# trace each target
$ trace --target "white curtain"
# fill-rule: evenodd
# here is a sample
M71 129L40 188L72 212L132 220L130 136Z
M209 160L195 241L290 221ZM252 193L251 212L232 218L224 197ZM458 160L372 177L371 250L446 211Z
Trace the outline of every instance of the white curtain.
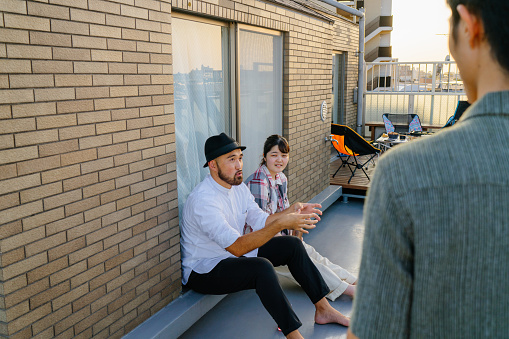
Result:
M174 88L175 120L178 199L179 210L181 210L190 192L208 174L208 169L202 167L205 163L204 146L206 139L210 136L224 132L231 135L230 126L229 89L228 27L177 18L172 18Z
M263 152L263 143L270 134L282 134L283 115L282 111L283 47L283 39L281 35L263 33L241 29L239 37L240 91L240 98L241 144L247 147L244 152L244 179L253 173L259 165Z

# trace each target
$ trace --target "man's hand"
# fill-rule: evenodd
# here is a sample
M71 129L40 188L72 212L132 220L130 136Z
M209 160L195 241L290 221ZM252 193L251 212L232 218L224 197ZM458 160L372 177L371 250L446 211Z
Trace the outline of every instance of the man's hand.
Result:
M296 230L304 233L308 233L307 229L315 228L319 218L317 214L313 213L307 214L301 214L299 209L297 212L287 213L282 212L271 215L267 219L268 224L263 229L240 236L233 244L225 249L237 257L239 257L263 245L277 233L285 229Z
M315 213L303 214L300 209L296 211L291 213L280 214L274 222L280 225L281 229L288 229L305 233L310 233L306 230L315 228L316 226L315 224L320 220L319 216Z
M322 211L317 208L321 208L323 207L319 204L315 203L300 203L298 202L293 205L293 210L297 212L298 211L303 214L311 214L313 213L317 215L317 217L316 215L317 220L321 220L318 216L318 215L322 215Z
M285 210L268 216L265 227L260 230L246 234L240 237L230 246L225 249L237 257L244 255L254 249L258 248L264 244L280 231L287 229L303 233L309 233L307 230L315 228L317 223L320 219L321 211L317 209L322 207L320 204L297 203Z

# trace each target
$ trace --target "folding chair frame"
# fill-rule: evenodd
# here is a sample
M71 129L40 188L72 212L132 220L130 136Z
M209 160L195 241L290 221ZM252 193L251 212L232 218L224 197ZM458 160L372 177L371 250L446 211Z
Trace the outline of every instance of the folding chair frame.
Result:
M330 138L332 145L338 154L338 156L342 162L342 163L338 168L332 177L334 178L337 173L341 168L346 166L347 164L348 166L348 167L352 173L352 177L354 173L350 167L352 164L347 161L353 156L347 154L343 154L348 156L345 161L341 155L342 153L339 152L334 146L334 142L338 143L337 140L333 139L332 136L334 135L330 135Z
M378 155L381 151L371 145L363 138L354 131L347 126L337 125L351 131L350 135L351 134L357 135L357 139L362 139L368 146L373 152L358 154L352 150L349 149L351 154L342 153L334 146L334 142L339 145L338 141L333 138L333 133L330 137L331 143L335 150L337 151L338 155L342 161L342 164L338 168L332 177L334 178L337 173L342 167L347 166L351 172L351 175L348 181L350 183L355 174L356 170L360 168L370 182L370 179L364 168L368 169L368 166L365 165L372 161L373 161L374 157ZM357 158L360 156L370 156L366 161L362 162ZM345 160L341 157L341 153L342 154L348 155L347 159ZM353 162L348 160L353 157ZM352 167L354 168L352 171Z
M370 178L364 169L364 166L369 162L373 160L378 154L378 153L373 154L363 163L359 163L358 158L356 155L348 155L347 159L345 160L340 156L340 152L336 150L338 153L338 157L341 159L342 163L335 172L332 177L334 178L337 173L341 168L346 166L347 164L350 171L351 171L351 175L348 181L349 185L351 181L351 180L354 176L357 169L361 169L369 181L370 181ZM352 156L354 160L354 162L348 162L348 161ZM331 138L331 143L337 142L337 141ZM352 165L356 169L352 170ZM366 166L366 169L368 169L368 166Z

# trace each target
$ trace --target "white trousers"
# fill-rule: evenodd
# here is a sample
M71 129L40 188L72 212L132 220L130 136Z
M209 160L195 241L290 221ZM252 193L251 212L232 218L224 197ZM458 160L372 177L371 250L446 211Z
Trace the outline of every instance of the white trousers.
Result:
M340 266L333 263L329 260L318 253L312 246L307 244L303 240L303 244L309 256L321 274L324 280L331 291L326 297L330 300L333 301L345 291L349 284L352 284L358 279ZM287 266L281 266L276 268L277 273L290 279L297 283L291 274Z

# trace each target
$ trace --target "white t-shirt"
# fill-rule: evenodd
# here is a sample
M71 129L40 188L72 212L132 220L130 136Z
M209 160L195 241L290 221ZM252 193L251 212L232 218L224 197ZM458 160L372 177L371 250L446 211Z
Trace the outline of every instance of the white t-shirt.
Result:
M185 204L181 222L181 240L183 275L182 281L185 285L192 271L201 274L210 272L221 260L234 256L224 249L231 245L241 236L246 222L250 225L254 231L262 229L265 225L268 214L260 209L250 191L244 183L228 189L218 184L209 174L190 194ZM258 250L256 249L244 255L246 257L256 257Z

